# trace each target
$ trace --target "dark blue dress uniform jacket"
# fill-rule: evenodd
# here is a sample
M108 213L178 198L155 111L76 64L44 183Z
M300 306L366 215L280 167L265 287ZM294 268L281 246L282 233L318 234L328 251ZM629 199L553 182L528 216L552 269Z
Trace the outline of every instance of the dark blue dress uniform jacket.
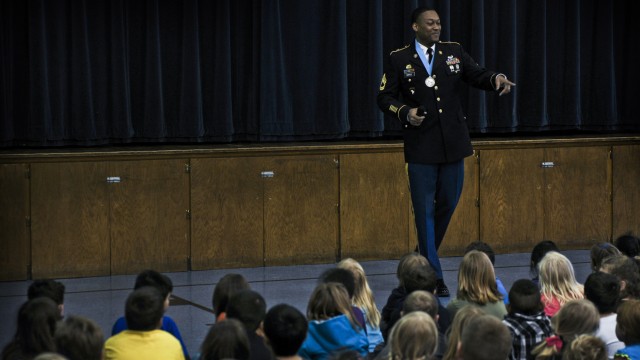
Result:
M437 42L432 69L435 86L429 87L425 84L428 74L420 58L416 52L415 41L411 45L391 52L386 63L377 99L378 105L383 112L401 121L403 125L404 147L405 161L409 163L431 164L457 161L473 154L466 118L461 107L459 89L462 81L484 90L494 90L493 80L497 73L483 69L464 50L460 44L451 42ZM424 105L427 115L420 126L412 126L407 121L407 115L410 109Z

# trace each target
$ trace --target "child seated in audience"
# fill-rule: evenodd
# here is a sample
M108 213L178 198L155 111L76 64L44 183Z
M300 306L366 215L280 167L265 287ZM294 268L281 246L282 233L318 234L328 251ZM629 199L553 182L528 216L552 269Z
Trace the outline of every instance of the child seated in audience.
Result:
M543 257L550 251L554 251L559 252L560 250L554 242L550 240L545 240L536 244L533 248L531 253L530 268L530 272L532 275L532 281L538 285L539 285L539 279L538 266Z
M464 360L501 360L506 359L511 350L511 336L509 330L500 320L493 316L487 314L475 318L469 321L468 325L462 331L458 354L459 359Z
M298 353L301 357L312 360L322 360L326 359L339 350L345 350L349 349L358 351L363 357L367 356L369 345L365 331L354 318L351 305L347 291L343 285L334 282L318 284L310 297L307 309L307 317L309 321L308 334Z
M475 250L473 250L465 254L459 266L458 279L458 283L456 297L451 300L447 306L452 317L463 307L472 304L480 307L488 314L495 316L501 321L507 313L507 311L501 295L498 291L493 267L488 257L485 253Z
M609 257L603 260L600 271L608 273L617 276L620 281L620 300L636 299L640 299L640 271L637 263L632 259L624 255L618 255Z
M583 334L579 336L569 344L563 352L563 360L604 360L608 359L605 343L600 338L596 336Z
M308 322L302 313L292 306L285 304L280 304L271 308L267 313L265 317L263 326L265 335L277 360L302 360L302 358L297 354L307 336Z
M229 300L231 296L239 291L251 289L245 278L240 274L230 273L223 276L218 282L214 288L212 299L212 308L216 317L216 322L224 320L226 317L226 311Z
M433 293L435 294L437 283L437 275L424 256L414 252L405 255L401 258L398 264L396 275L399 281L398 287L394 288L388 298L387 302L382 309L381 316L381 329L384 339L387 339L390 330L400 317L404 301L409 294L416 290L421 290ZM448 310L438 301L439 307L437 324L440 331L444 332L450 327L451 321Z
M600 315L600 324L599 329L596 335L605 342L609 358L612 359L616 351L624 347L624 343L618 340L615 332L617 321L617 316L616 312L619 301L620 293L620 284L618 278L613 275L601 272L596 272L589 275L584 283L585 298L593 303L596 307Z
M12 340L4 348L0 358L4 360L14 360L31 359L41 353L56 351L54 336L59 316L59 311L55 302L47 297L37 297L22 304L18 312L16 332Z
M104 336L100 327L92 320L82 317L73 315L68 317L63 321L59 323L55 333L55 339L58 353L65 356L69 360L102 360L102 351L104 344Z
M640 238L637 237L630 234L626 234L619 237L614 241L615 246L620 250L622 254L632 258L640 256Z
M544 312L539 289L533 281L526 279L521 279L514 282L509 293L511 301L507 307L509 312L504 318L503 322L508 328L512 336L512 349L508 359L517 360L525 360L530 358L532 348L546 338L553 335L553 331L549 317Z
M366 328L367 335L369 342L369 352L372 353L378 345L384 342L380 328L380 321L381 315L376 305L374 296L369 286L364 269L357 261L351 258L347 258L338 263L338 268L346 269L352 273L355 281L355 286L352 300L353 304L363 312Z
M587 300L582 299L580 300L572 300L566 303L551 320L554 335L548 337L535 347L531 352L536 360L547 359L558 360L562 359L562 352L574 340L579 336L585 334L590 335L594 335L599 326L599 315L597 310L593 304Z
M49 298L55 302L59 310L60 320L64 315L64 304L65 286L61 282L50 279L41 279L35 280L29 286L27 294L29 301L38 297L45 297Z
M250 360L250 346L246 331L242 324L237 319L225 319L224 321L216 322L210 329L201 346L201 352L195 360Z
M125 309L125 317L128 328L109 338L105 343L104 354L105 360L181 360L185 358L180 342L172 335L165 331L160 329L164 312L165 303L167 298L156 287L144 286L133 291L127 299Z
M392 329L389 337L390 359L416 360L427 359L431 359L434 355L436 351L438 342L438 331L435 322L431 316L421 311L414 311L401 317Z
M558 252L552 251L547 253L541 261L539 265L541 296L545 312L549 317L553 317L563 305L569 301L583 298L584 294L583 285L578 283L575 278L574 269L569 259Z
M450 328L446 333L446 350L443 357L443 360L458 360L458 346L461 341L461 337L462 333L469 322L476 318L486 314L480 307L473 305L468 305L459 310L454 317Z
M634 300L636 299L624 301L618 308L618 312L616 332L619 339L625 343L625 347L617 351L614 357L614 359L640 360L640 300Z
M347 291L350 303L353 303L353 299L355 292L355 279L352 272L343 268L336 267L334 268L329 268L322 273L318 279L319 283L324 283L335 282L343 285ZM355 321L367 332L365 317L363 311L358 307L352 304L352 311Z
M610 256L616 255L620 255L622 253L615 246L611 244L606 242L602 242L593 245L590 252L591 262L591 267L593 272L599 271L602 261L606 258Z
M137 275L134 286L134 290L135 290L148 286L155 288L163 297L163 313L167 311L170 305L170 299L173 288L172 280L169 277L154 270L145 270ZM171 317L164 315L162 317L162 321L160 329L165 331L171 334L180 342L185 358L189 360L189 354L183 340L179 329L176 323ZM116 320L112 328L112 337L129 328L126 318L123 316Z
M242 323L246 331L250 347L250 360L269 360L273 359L273 354L266 344L263 337L258 334L262 332L262 325L266 312L266 303L263 297L258 293L252 290L241 290L230 297L227 307L227 319L236 319Z
M485 253L489 258L495 270L495 253L489 244L481 241L474 241L467 246L465 250L465 254L472 250L477 250ZM500 279L496 276L496 282L497 288L503 298L505 305L509 305L509 300L508 293L506 289Z

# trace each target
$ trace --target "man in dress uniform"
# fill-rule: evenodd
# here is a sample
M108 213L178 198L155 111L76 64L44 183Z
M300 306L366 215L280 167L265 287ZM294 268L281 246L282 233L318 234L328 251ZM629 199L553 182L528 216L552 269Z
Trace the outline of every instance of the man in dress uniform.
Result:
M417 231L419 252L428 259L438 276L437 296L449 296L449 291L443 280L442 270L437 252L461 194L464 176L464 158L473 153L465 116L462 109L458 92L461 81L480 89L499 92L499 96L509 93L514 84L503 74L487 70L477 64L458 43L440 41L441 24L437 12L424 6L413 10L411 24L416 36L415 41L403 48L391 52L385 66L377 101L380 110L401 122L403 126L404 152L408 170L409 181Z

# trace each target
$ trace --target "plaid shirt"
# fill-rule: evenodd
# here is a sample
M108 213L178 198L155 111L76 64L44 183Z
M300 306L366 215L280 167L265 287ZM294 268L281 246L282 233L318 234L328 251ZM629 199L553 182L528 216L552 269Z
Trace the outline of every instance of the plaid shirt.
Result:
M530 358L530 354L533 347L548 337L553 335L553 331L551 325L549 317L542 312L535 315L526 315L515 313L506 315L503 322L509 329L512 335L513 346L509 359L518 360L525 360Z

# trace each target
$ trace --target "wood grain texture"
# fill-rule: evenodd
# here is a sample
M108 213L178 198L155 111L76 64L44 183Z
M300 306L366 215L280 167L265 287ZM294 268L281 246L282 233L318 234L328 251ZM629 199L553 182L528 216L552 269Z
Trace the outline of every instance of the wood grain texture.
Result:
M29 179L27 175L29 167L27 164L0 164L0 230L0 275L0 281L17 280L27 280L30 262L30 233L27 221L30 215Z
M630 232L640 237L640 145L629 145L627 146L613 146L612 173L613 195L613 207L612 211L613 221L613 239Z
M439 251L439 256L460 256L464 254L464 250L470 242L480 240L479 227L479 209L476 204L479 196L479 170L478 159L474 156L465 158L465 175L463 189L460 199L450 223Z
M189 223L185 213L189 208L189 175L185 170L185 164L189 161L182 159L167 160L121 161L110 163L110 176L119 176L122 182L110 184L111 211L110 216L111 257L111 274L133 274L145 269L153 269L164 272L171 271L186 271L189 252Z
M261 173L265 167L266 158L243 157L243 158L209 159L192 159L191 163L192 169L191 176L192 244L191 248L192 266L194 270L255 266L264 265L263 216L263 180Z
M265 212L264 217L265 265L284 265L306 263L323 263L336 261L338 253L339 219L338 209L339 201L339 172L335 157L330 155L316 155L314 156L284 156L271 159L266 170L274 171L274 177L264 179Z
M61 163L37 163L31 165L31 206L32 256L33 278L49 277L54 278L110 275L110 259L108 225L109 205L108 186L105 180L108 173L106 162L65 162Z
M544 188L544 177L540 164L544 157L544 149L513 149L509 150L484 150L480 152L480 174L479 178L480 200L480 239L490 245L498 253L514 252L530 252L532 247L543 238L544 228Z
M545 149L545 161L553 161L555 165L551 168L543 169L547 186L545 194L545 229L544 238L556 241L560 249L577 248L588 248L596 243L609 241L611 232L610 169L610 147L606 146L599 147L573 147Z
M410 198L403 153L373 153L340 155L340 239L341 258L351 257L360 260L370 260L398 258L409 251L408 222L414 220L407 215L407 208L410 204Z

